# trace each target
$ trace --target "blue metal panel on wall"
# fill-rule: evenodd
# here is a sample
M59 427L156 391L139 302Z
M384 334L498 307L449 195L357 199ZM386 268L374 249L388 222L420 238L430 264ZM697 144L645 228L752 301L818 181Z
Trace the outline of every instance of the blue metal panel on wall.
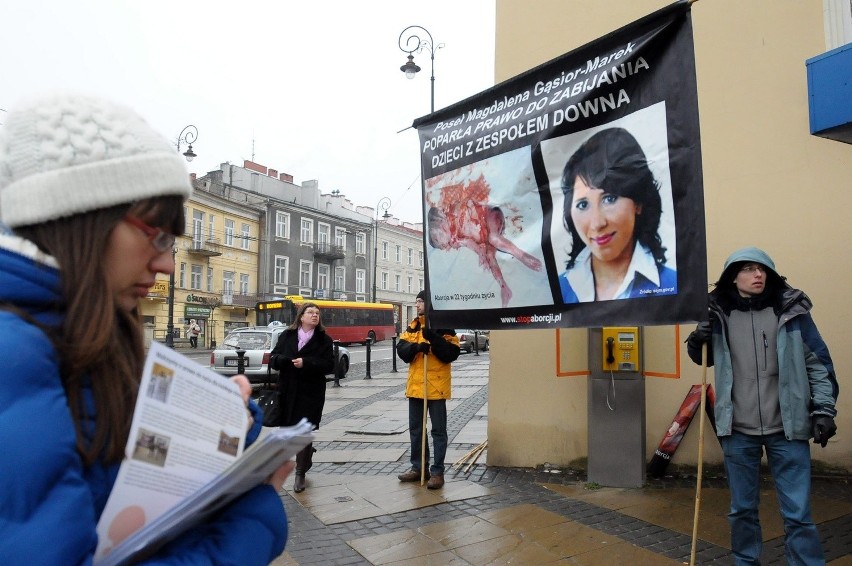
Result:
M810 128L811 134L846 143L852 143L852 44L847 44L806 61L808 85Z

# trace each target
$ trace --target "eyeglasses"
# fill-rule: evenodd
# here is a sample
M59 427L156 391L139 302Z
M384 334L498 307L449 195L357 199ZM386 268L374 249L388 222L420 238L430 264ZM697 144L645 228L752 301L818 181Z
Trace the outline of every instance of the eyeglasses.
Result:
M147 237L154 248L161 253L166 251L172 249L175 243L176 239L175 235L169 233L157 228L151 226L134 216L128 214L124 218L128 223L140 229Z
M741 268L740 271L742 273L750 274L756 271L763 273L765 275L768 269L762 265L752 264L751 265L747 265Z

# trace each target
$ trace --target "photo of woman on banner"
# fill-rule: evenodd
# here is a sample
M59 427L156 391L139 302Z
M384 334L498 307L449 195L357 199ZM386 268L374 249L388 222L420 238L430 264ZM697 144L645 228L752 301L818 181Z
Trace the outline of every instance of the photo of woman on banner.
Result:
M559 275L559 287L565 304L677 294L677 274L674 265L674 241L662 236L664 208L671 211L671 196L668 169L663 105L659 104L631 115L615 124L571 136L578 144L564 163L558 182L551 182L554 194L558 184L561 200L561 215L554 214L553 238L555 251L560 246L557 242L567 234L571 239L563 247L568 254L563 261L566 269ZM634 134L625 127L629 122L646 126L645 139L656 138L657 157L650 160ZM673 233L673 224L668 221L665 234ZM661 123L663 127L655 130L647 125ZM655 120L654 112L662 113L659 120ZM554 211L560 210L554 202Z
M434 303L442 308L492 308L549 303L553 301L548 291L540 241L541 209L531 171L528 152L513 151L428 179L425 198L427 209L426 233L430 283ZM482 270L470 269L471 261L477 261Z

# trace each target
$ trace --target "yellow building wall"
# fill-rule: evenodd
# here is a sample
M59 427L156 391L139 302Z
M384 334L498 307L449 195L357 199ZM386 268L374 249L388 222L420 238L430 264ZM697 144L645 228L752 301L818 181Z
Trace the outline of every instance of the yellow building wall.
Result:
M813 315L831 351L841 389L837 416L838 434L826 448L812 448L815 460L852 470L852 400L846 377L852 369L852 355L843 345L852 311L847 295L852 225L846 218L852 207L852 146L809 135L805 60L826 51L822 3L815 0L700 0L692 5L703 161L709 281L715 282L730 251L751 244L765 249L791 284L806 291L814 303ZM587 456L587 377L558 377L555 330L491 332L491 378L489 386L489 465L534 466L545 462L564 464ZM573 49L669 4L658 0L536 0L496 0L495 81L500 82ZM649 459L691 385L701 382L701 369L687 358L683 341L694 325L681 326L679 350L675 347L673 327L646 329L645 352L646 370L681 374L680 379L646 377L646 450ZM695 420L672 461L676 464L697 464L698 426ZM719 446L708 425L704 462L721 462ZM571 366L586 367L585 351L572 354ZM706 377L713 384L712 367ZM680 371L674 371L680 355Z
M186 234L176 240L174 306L174 327L182 332L179 337L183 338L185 312L188 305L203 307L204 303L186 301L189 295L211 300L222 300L224 271L234 272L234 293L240 293L240 274L249 274L248 295L257 296L259 251L259 221L257 216L236 210L233 206L223 207L216 206L216 201L201 201L193 196L185 204L186 216ZM249 309L247 314L245 307L222 304L214 309L199 342L199 348L208 348L213 340L220 345L225 335L225 321L244 322L248 325L254 325L256 320L254 308ZM168 277L161 274L148 297L141 302L140 311L143 316L155 316L154 340L163 340L168 322L168 302L164 298L168 293ZM222 253L208 257L187 252L192 244L192 225L193 211L204 212L203 232L205 244L209 237L209 215L214 215L213 238L216 242L213 246ZM202 266L201 288L191 289L191 268L193 264ZM233 245L225 245L225 219L235 221ZM241 227L244 223L250 226L250 239L248 249L241 248ZM213 267L212 293L207 287L207 267ZM180 280L180 263L187 264L183 285Z

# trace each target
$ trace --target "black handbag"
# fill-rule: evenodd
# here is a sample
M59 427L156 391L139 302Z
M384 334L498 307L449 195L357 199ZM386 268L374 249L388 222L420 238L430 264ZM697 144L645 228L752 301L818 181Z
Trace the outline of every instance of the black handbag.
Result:
M280 426L281 414L281 401L278 389L269 387L259 390L255 398L257 403L263 411L263 426L268 427L276 427Z
M263 426L268 427L276 427L281 426L282 413L281 408L281 397L277 384L272 384L271 371L267 366L267 379L263 386L253 394L256 402L263 411Z

